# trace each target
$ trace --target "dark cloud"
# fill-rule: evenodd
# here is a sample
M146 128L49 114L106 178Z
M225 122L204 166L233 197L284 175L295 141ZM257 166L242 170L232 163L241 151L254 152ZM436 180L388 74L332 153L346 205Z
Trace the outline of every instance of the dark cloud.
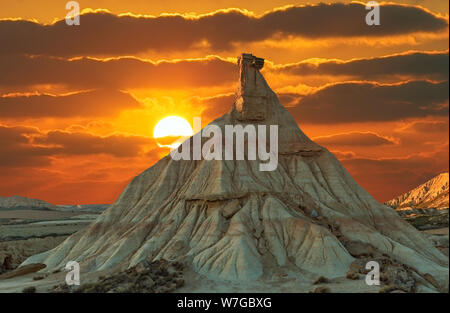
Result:
M48 165L52 162L50 156L59 150L51 147L34 146L30 144L30 136L40 134L38 129L31 127L8 127L0 125L0 141L1 145L0 154L0 167L13 167L36 166L43 166Z
M279 67L275 70L279 72L302 76L307 75L343 75L357 78L368 79L373 79L397 76L403 76L420 78L441 79L448 80L449 72L449 56L448 52L431 53L419 52L413 53L395 55L365 59L356 59L348 61L340 61L332 60L317 64L308 62L302 62Z
M82 58L68 59L46 56L0 55L0 86L18 88L25 86L48 84L66 85L75 88L83 89L98 88L120 89L131 88L160 88L169 89L217 86L235 83L238 75L238 69L235 62L222 59L216 56L194 59L154 62L131 57L107 59ZM319 64L307 61L281 66L273 66L268 62L263 71L274 74L285 73L298 76L295 80L310 75L328 75L359 78L360 79L392 79L405 77L434 79L439 80L448 79L448 51L438 53L415 53L346 61L329 60ZM293 100L294 95L284 94L286 103Z
M196 97L189 100L195 105L199 105L204 108L201 114L203 119L204 118L207 120L213 120L221 116L230 111L231 108L236 96L233 94L226 94L217 96L204 98Z
M139 154L143 146L153 143L153 139L145 137L139 136L113 135L102 137L87 133L75 132L75 133L57 130L55 131L51 131L42 136L38 136L34 138L33 143L46 146L53 146L60 147L59 153L65 155L78 155L101 154L106 154L118 157L133 157Z
M143 107L137 100L127 93L113 90L94 90L96 91L80 92L62 96L44 95L16 96L0 97L0 116L3 118L31 118L54 117L83 117L106 116L117 115L122 109L138 109Z
M210 57L201 59L170 61L152 62L130 57L103 60L88 58L68 59L44 56L6 55L0 55L0 86L18 86L42 84L63 84L81 88L105 87L110 88L137 88L141 87L164 88L174 88L208 86L213 86L235 81L237 76L237 67L234 62L229 62L216 57Z
M21 127L12 127L0 125L0 141L2 144L2 149L0 149L0 167L46 166L51 164L52 157L63 156L89 155L104 154L120 158L127 157L136 157L146 148L155 146L154 140L148 137L117 134L102 137L89 133L73 132L69 132L57 130L45 133L40 131L36 128L20 126Z
M334 3L291 7L271 11L261 16L255 16L239 10L224 10L195 17L189 17L175 14L156 17L149 17L125 15L118 16L103 12L83 14L80 26L69 26L62 20L50 25L42 25L34 22L21 20L0 20L0 53L19 53L67 56L84 55L128 55L152 50L163 51L180 51L198 46L205 41L214 51L231 49L235 43L259 41L279 35L287 36L291 35L314 39L320 38L365 36L369 37L408 34L418 32L435 32L445 30L448 25L446 20L419 7L391 4L381 5L381 26L368 26L365 22L365 17L368 12L363 3Z
M278 93L279 100L290 112L298 122L310 124L321 124L392 121L415 117L436 116L448 116L448 82L435 83L427 81L410 81L399 84L381 84L365 82L353 82L332 84L319 89L315 92L307 95L290 93ZM211 119L218 118L229 110L234 100L234 95L229 94L206 98L197 98L195 102L203 107L203 115Z
M340 146L373 146L392 145L396 143L392 139L381 136L375 133L369 132L350 132L346 133L336 134L328 136L322 136L313 138L314 141L319 144L327 147Z
M413 117L438 116L448 116L448 95L449 85L448 81L439 83L435 83L427 81L411 81L405 83L390 85L385 85L373 83L364 83L354 82L333 84L320 89L314 93L301 98L295 107L288 108L293 116L304 123L315 123L319 124L336 123L365 122L390 121Z

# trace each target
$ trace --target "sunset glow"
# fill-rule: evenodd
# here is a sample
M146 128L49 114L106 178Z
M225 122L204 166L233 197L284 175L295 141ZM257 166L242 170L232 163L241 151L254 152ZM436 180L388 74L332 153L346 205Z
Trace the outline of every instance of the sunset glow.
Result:
M193 135L193 131L191 125L184 119L178 116L168 116L159 121L155 127L153 133L155 139L160 140L165 137L169 137L172 142L171 144L165 144L157 142L158 146L163 147L168 147L174 149L178 147L182 142L183 140L192 135ZM180 137L174 141L173 140L178 137Z
M449 19L448 2L440 0L397 0L381 4L381 26L367 26L364 21L367 12L363 2L343 1L336 2L275 0L185 1L122 1L80 0L80 26L67 26L64 19L67 13L63 0L15 1L0 0L0 176L0 196L23 195L57 204L74 203L112 203L133 177L151 166L182 141L179 137L192 135L191 120L198 115L205 126L229 111L234 102L238 74L236 59L242 53L251 53L266 60L262 74L306 135L332 152L359 184L380 201L386 201L418 185L448 169L449 120L448 115L448 29Z

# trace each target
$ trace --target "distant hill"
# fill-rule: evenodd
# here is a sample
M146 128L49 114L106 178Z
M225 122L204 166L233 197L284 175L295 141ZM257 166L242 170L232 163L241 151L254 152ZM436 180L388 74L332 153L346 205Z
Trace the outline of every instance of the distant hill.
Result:
M96 213L100 213L107 209L110 205L111 204L88 204L86 205L58 205L55 209L59 211L72 212L85 212Z
M111 204L96 204L74 205L55 205L42 200L29 198L15 195L11 197L0 197L0 210L22 209L47 210L51 210L67 212L100 213L107 209Z
M42 200L29 198L15 195L10 197L0 197L0 209L52 209L56 208L56 206Z
M432 210L448 210L449 206L449 172L444 172L417 187L385 203L399 211L413 211L417 210L421 211Z

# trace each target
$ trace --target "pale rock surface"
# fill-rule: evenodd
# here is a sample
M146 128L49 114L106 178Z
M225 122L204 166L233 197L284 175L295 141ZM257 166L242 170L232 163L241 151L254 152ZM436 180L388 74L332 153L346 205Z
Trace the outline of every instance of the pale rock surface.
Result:
M175 161L169 155L133 179L116 201L89 227L71 236L60 245L52 250L29 258L24 264L45 263L48 269L61 268L70 260L81 262L83 271L92 272L118 267L129 268L146 259L181 260L196 273L221 282L225 291L230 281L261 281L260 286L264 286L264 281L287 271L301 283L319 275L329 278L344 277L355 259L344 246L350 242L359 242L361 246L367 245L409 266L422 275L429 273L442 285L448 284L448 258L441 253L418 231L400 218L392 208L379 203L356 183L335 157L326 149L314 143L301 131L293 118L281 104L260 73L261 61L245 54L240 60L240 79L236 100L229 113L211 122L223 129L228 124L262 124L279 126L279 164L275 171L259 171L260 160L215 160Z

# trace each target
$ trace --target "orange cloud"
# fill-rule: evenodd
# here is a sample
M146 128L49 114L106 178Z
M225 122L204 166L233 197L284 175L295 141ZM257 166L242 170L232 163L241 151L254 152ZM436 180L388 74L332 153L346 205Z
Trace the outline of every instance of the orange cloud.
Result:
M0 65L4 75L0 76L0 86L11 89L17 89L39 85L64 85L70 89L90 89L94 88L129 89L143 88L148 89L178 89L222 87L227 88L235 83L238 75L235 59L208 56L204 58L151 61L132 57L98 59L89 57L69 59L41 56L32 56L18 55L10 56L0 55ZM277 86L283 86L284 92L290 85L302 82L309 84L319 77L321 81L328 83L353 79L374 79L380 82L403 81L407 79L447 80L448 76L448 51L441 52L416 52L379 57L360 59L354 59L347 61L322 59L318 60L312 59L285 65L275 65L268 59L263 71L267 78L275 82Z
M364 4L355 2L350 4L336 3L286 7L269 11L259 16L245 10L235 9L219 10L211 13L198 15L166 14L157 17L126 14L117 16L103 11L83 14L79 26L73 27L66 25L64 20L45 26L31 21L0 20L0 54L22 53L67 56L92 55L125 55L141 53L149 50L160 51L181 51L198 47L202 42L215 51L231 50L236 43L262 41L280 35L301 37L310 39L352 37L378 37L400 35L422 32L436 32L445 31L448 26L448 20L420 7L392 4L382 4L383 23L375 28L365 24L366 9ZM328 22L325 28L323 22Z
M353 79L376 80L392 80L394 75L397 79L414 78L423 78L439 80L444 80L448 79L449 71L449 57L448 50L444 52L411 52L379 57L353 59L345 61L339 60L329 60L325 59L317 60L307 60L300 62L291 64L274 66L274 71L278 73L295 75L299 78L314 75L344 76Z
M61 84L76 88L140 88L144 87L172 89L177 88L208 87L226 84L235 81L237 76L237 69L235 62L215 56L210 56L199 59L174 60L170 61L164 60L154 62L133 57L98 59L86 57L71 59L58 58L45 56L5 55L0 55L0 67L2 71L0 78L0 86L26 86L44 84Z
M304 123L316 123L320 124L383 121L392 121L411 117L448 116L448 92L449 86L448 81L437 83L426 81L410 81L397 84L381 84L366 82L351 82L331 84L318 89L315 93L307 95L298 100L297 104L293 107L288 108L294 117L300 117Z
M90 91L80 92L57 96L48 94L4 96L0 98L0 116L4 118L19 118L30 117L34 118L53 117L78 117L109 116L118 115L122 110L129 109L143 109L143 105L127 93L114 90L94 90Z
M0 139L3 147L0 151L0 167L47 166L52 164L53 157L60 156L92 155L103 154L112 156L117 158L134 157L140 156L143 151L156 147L154 140L148 137L120 134L112 134L108 136L100 136L89 133L61 131L57 130L46 132L42 132L37 128L25 126L6 126L0 125Z
M404 132L421 133L421 134L426 133L448 133L449 129L449 125L448 120L446 121L416 121L408 124L400 129L400 131Z
M412 81L394 84L381 84L374 82L359 82L355 81L331 84L316 89L312 92L307 94L285 93L278 93L279 100L290 112L297 121L306 124L327 124L365 122L375 122L392 121L415 117L438 116L444 117L448 115L448 82ZM234 100L234 94L227 94L204 98L196 98L196 102L203 107L203 114L212 119L218 117L229 109Z

